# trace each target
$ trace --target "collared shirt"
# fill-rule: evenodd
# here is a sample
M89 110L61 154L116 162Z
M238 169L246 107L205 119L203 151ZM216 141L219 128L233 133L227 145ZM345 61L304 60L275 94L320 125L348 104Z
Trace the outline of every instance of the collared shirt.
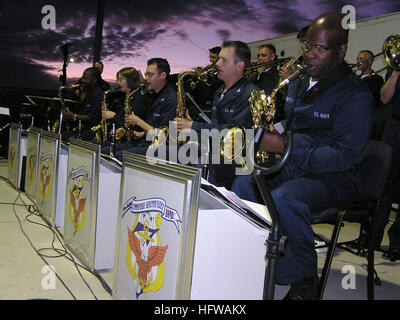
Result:
M354 73L350 72L345 77L334 84L308 103L303 102L306 90L298 90L297 86L301 83L298 78L289 85L285 108L287 117L291 116L290 129L294 131L293 142L293 149L289 163L299 168L299 174L312 173L316 174L346 172L351 172L362 159L363 150L368 140L372 126L374 117L373 98L361 81Z
M224 93L225 89L224 85L218 89L214 97L212 107L211 124L208 124L194 121L191 128L200 134L201 129L212 129L214 128L220 130L227 128L232 125L240 125L246 128L251 128L253 125L252 117L248 100L253 90L259 90L256 86L244 78L243 77Z

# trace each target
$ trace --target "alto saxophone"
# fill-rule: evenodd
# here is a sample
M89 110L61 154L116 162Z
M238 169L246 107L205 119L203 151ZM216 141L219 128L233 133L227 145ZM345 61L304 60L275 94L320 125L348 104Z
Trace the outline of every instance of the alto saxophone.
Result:
M250 107L254 124L253 129L263 128L267 131L270 131L270 127L273 122L275 115L276 108L275 105L275 97L279 90L280 90L289 84L293 80L303 74L308 68L307 64L306 66L296 65L296 70L287 78L279 83L273 90L269 96L265 94L264 90L253 90L249 99ZM257 150L256 157L256 161L261 164L266 162L269 156L268 152L261 150Z
M128 126L124 124L124 126L120 128L118 128L115 134L115 139L119 140L126 136L127 141L131 142L131 137L133 133L132 125L128 125ZM143 85L139 85L136 89L131 91L127 94L126 93L125 104L125 115L131 114L132 112L129 102L131 96L141 89L143 89Z
M108 133L107 120L101 120L100 124L95 126L91 128L91 131L95 133L94 141L98 142L106 142L108 139ZM117 87L116 88L105 91L103 95L102 106L102 112L108 111L107 100L107 95L120 89L121 88Z

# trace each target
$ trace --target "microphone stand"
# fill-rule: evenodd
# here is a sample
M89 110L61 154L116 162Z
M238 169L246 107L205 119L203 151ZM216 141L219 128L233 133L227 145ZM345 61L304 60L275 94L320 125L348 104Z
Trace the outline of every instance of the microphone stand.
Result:
M274 300L275 287L276 269L279 258L285 254L287 245L287 238L281 235L280 228L279 216L265 179L265 175L270 175L281 169L286 163L292 150L293 142L293 134L290 130L286 131L287 137L287 145L286 152L278 163L271 167L267 168L260 166L254 161L254 165L255 169L253 175L271 218L271 228L266 243L267 249L266 253L267 265L265 270L265 274L263 294L263 300ZM264 133L264 128L257 128L254 140L254 147L257 151Z

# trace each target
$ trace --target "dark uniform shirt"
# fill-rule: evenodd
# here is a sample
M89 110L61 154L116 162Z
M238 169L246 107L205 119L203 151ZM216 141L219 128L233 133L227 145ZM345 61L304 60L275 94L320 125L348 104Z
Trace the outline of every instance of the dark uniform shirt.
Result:
M101 104L103 97L103 90L99 86L95 86L86 93L85 97L81 103L78 114L81 115L86 115L90 117L90 121L82 121L82 129L89 129L94 126L101 122Z
M253 122L248 100L253 90L258 90L258 87L244 78L242 78L234 84L231 88L224 93L225 87L224 85L219 88L216 93L213 100L211 122L210 124L199 122L193 122L192 127L200 136L201 129L211 129L215 128L219 130L225 129L232 125L240 125L245 128L252 128Z
M171 85L167 84L159 93L154 96L151 104L147 111L146 122L150 125L155 128L160 128L164 126L168 126L170 121L171 121L176 117L177 99L177 94Z
M398 80L397 79L395 90L395 92L392 98L389 103L391 103L393 108L393 116L396 120L400 120L400 81ZM385 82L388 80L391 75L393 71L393 69L389 67L388 68L385 78Z
M300 175L310 173L318 174L347 172L352 174L356 165L361 162L364 148L367 142L372 127L374 116L374 107L373 97L356 75L345 65L342 69L342 77L319 92L317 85L322 89L323 79L307 92L309 77L305 79L303 87L301 87L300 80L296 80L289 85L285 107L286 115L289 120L289 127L294 131L293 148L290 163L297 168Z
M377 108L381 105L380 94L380 90L382 87L384 82L382 77L376 74L372 71L373 72L369 75L362 77L361 78L367 86L369 89L374 98L375 103L375 107Z

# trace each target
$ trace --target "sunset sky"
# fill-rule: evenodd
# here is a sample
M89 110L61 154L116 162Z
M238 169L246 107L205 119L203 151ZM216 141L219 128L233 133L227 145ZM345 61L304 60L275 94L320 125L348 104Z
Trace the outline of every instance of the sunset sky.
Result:
M103 34L103 42L101 59L105 65L103 78L114 82L116 72L125 66L132 66L144 73L147 59L154 57L162 57L170 61L172 74L208 64L208 49L221 44L225 40L240 40L246 42L251 42L296 32L320 14L326 12L340 12L344 5L353 5L356 10L356 19L360 20L400 11L400 0L379 1L371 0L344 1L316 0L299 1L291 0L200 0L196 1L184 0L166 1L156 0L138 1L106 0ZM92 64L93 49L95 30L97 1L75 1L3 0L0 15L0 86L39 88L55 88L60 85L58 77L62 68L62 54L58 47L66 43L70 43L70 57L74 57L77 62L68 64L67 73L68 79L79 77L84 69ZM41 22L45 15L41 12L44 5L53 5L56 10L56 26L54 30L42 28Z

